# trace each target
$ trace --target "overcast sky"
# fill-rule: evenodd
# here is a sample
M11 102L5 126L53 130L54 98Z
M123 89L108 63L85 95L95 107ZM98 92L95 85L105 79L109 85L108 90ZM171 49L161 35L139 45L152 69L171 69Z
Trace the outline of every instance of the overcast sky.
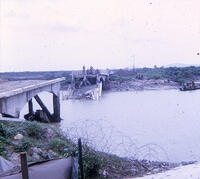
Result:
M57 70L80 69L84 64L89 67L91 65L97 68L116 68L132 66L134 58L136 67L158 65L158 66L175 63L195 64L199 64L200 56L196 54L200 52L200 0L0 0L0 71L29 71L52 70Z

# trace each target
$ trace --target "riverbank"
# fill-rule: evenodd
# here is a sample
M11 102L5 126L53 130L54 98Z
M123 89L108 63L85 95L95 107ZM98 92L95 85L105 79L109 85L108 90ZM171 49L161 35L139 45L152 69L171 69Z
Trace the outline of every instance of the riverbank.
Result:
M110 80L109 83L109 87L106 91L112 92L125 91L133 91L152 90L164 90L179 89L180 87L181 86L177 83L176 82L165 79L143 79L141 80L133 78L132 79L124 80ZM62 86L62 93L63 99L81 99L85 98L84 91L83 93L84 89L80 89L72 90L70 87L70 85L66 85Z
M77 146L76 141L72 141L68 136L53 125L46 124L42 124L37 122L27 122L5 121L0 121L0 155L19 166L19 153L26 151L28 156L28 162L33 162L43 160L51 159L61 157L74 156L77 150ZM150 161L144 160L140 160L118 157L118 156L98 151L96 151L91 147L85 144L83 146L83 151L84 171L87 178L113 178L132 177L141 176L152 173L156 173L168 170L177 166L181 164L162 162Z
M120 80L122 81L110 81L110 90L113 91L132 91L149 90L163 90L174 89L178 89L180 85L178 83L165 79L141 79L143 80L135 79L129 79L131 80L124 81Z
M135 178L136 179L159 179L163 178L164 179L164 178L171 179L196 179L200 178L200 164L199 162L197 163L192 164L185 166L181 166L168 171L152 175L148 175L143 177ZM130 177L129 179L131 179Z

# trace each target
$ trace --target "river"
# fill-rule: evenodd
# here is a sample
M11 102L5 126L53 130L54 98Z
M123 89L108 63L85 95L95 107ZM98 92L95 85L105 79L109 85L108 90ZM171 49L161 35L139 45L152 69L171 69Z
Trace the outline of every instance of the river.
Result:
M123 156L132 156L137 158L155 160L175 162L200 160L200 90L183 92L176 90L146 90L148 91L126 92L105 92L99 101L85 100L61 100L61 116L63 119L59 126L62 129L70 134L72 138L81 137L89 142L89 144L102 151L109 152ZM41 97L48 108L52 108L52 95L47 93L41 93ZM27 105L22 111L23 115L27 110ZM37 104L34 103L34 108L38 108Z

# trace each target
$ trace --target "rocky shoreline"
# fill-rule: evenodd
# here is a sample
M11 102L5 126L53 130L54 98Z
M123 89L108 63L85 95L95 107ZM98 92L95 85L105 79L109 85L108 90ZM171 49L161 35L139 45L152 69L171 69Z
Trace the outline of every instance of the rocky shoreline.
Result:
M114 81L110 80L108 89L106 91L110 92L129 91L133 91L152 90L168 90L175 89L179 90L180 86L179 84L173 81L161 79L141 79L143 80L135 79L130 79L132 80L123 81L117 80L119 81ZM67 86L62 86L62 93L64 97L63 99L81 99L86 98L82 94L80 89L77 89L73 91L70 87L70 85L65 85Z
M150 90L162 90L177 89L179 88L179 84L175 82L167 80L159 79L158 80L152 79L145 79L141 80L135 79L131 79L133 80L125 81L110 81L110 90L113 91L133 91Z

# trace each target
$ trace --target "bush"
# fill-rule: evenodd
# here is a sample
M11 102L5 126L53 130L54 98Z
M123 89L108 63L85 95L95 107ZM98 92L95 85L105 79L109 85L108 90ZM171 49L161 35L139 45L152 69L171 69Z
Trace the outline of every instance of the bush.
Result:
M22 125L24 123L18 122L7 122L3 121L5 122L0 123L0 127L1 126L3 127L4 135L6 138L12 138L19 133L24 134L24 131Z
M68 145L66 141L59 138L55 138L51 140L49 144L50 149L51 149L56 152L60 154L64 154L67 150L66 150L68 147Z
M17 152L24 152L28 150L29 148L33 146L33 144L31 140L27 138L24 138L21 140L17 142L19 143L15 144L14 145L14 151Z
M97 152L92 150L85 146L84 148L83 146L83 158L84 172L87 177L91 177L96 176L99 174L99 170L103 168L104 162L104 161L101 155L100 154L99 156Z
M0 123L0 136L6 137L7 135L7 133L5 125L2 123Z
M3 156L5 159L7 156L7 149L6 145L2 145L2 143L0 143L0 156Z
M160 79L163 77L161 75L157 74L153 75L152 75L151 79L157 79L155 80Z
M45 128L42 127L41 124L40 124L36 122L26 122L25 127L24 125L24 129L29 137L34 137L32 138L40 139L42 138L44 133L45 133Z
M2 136L0 136L0 156L2 156L6 157L7 153L7 147L9 143L7 139Z

